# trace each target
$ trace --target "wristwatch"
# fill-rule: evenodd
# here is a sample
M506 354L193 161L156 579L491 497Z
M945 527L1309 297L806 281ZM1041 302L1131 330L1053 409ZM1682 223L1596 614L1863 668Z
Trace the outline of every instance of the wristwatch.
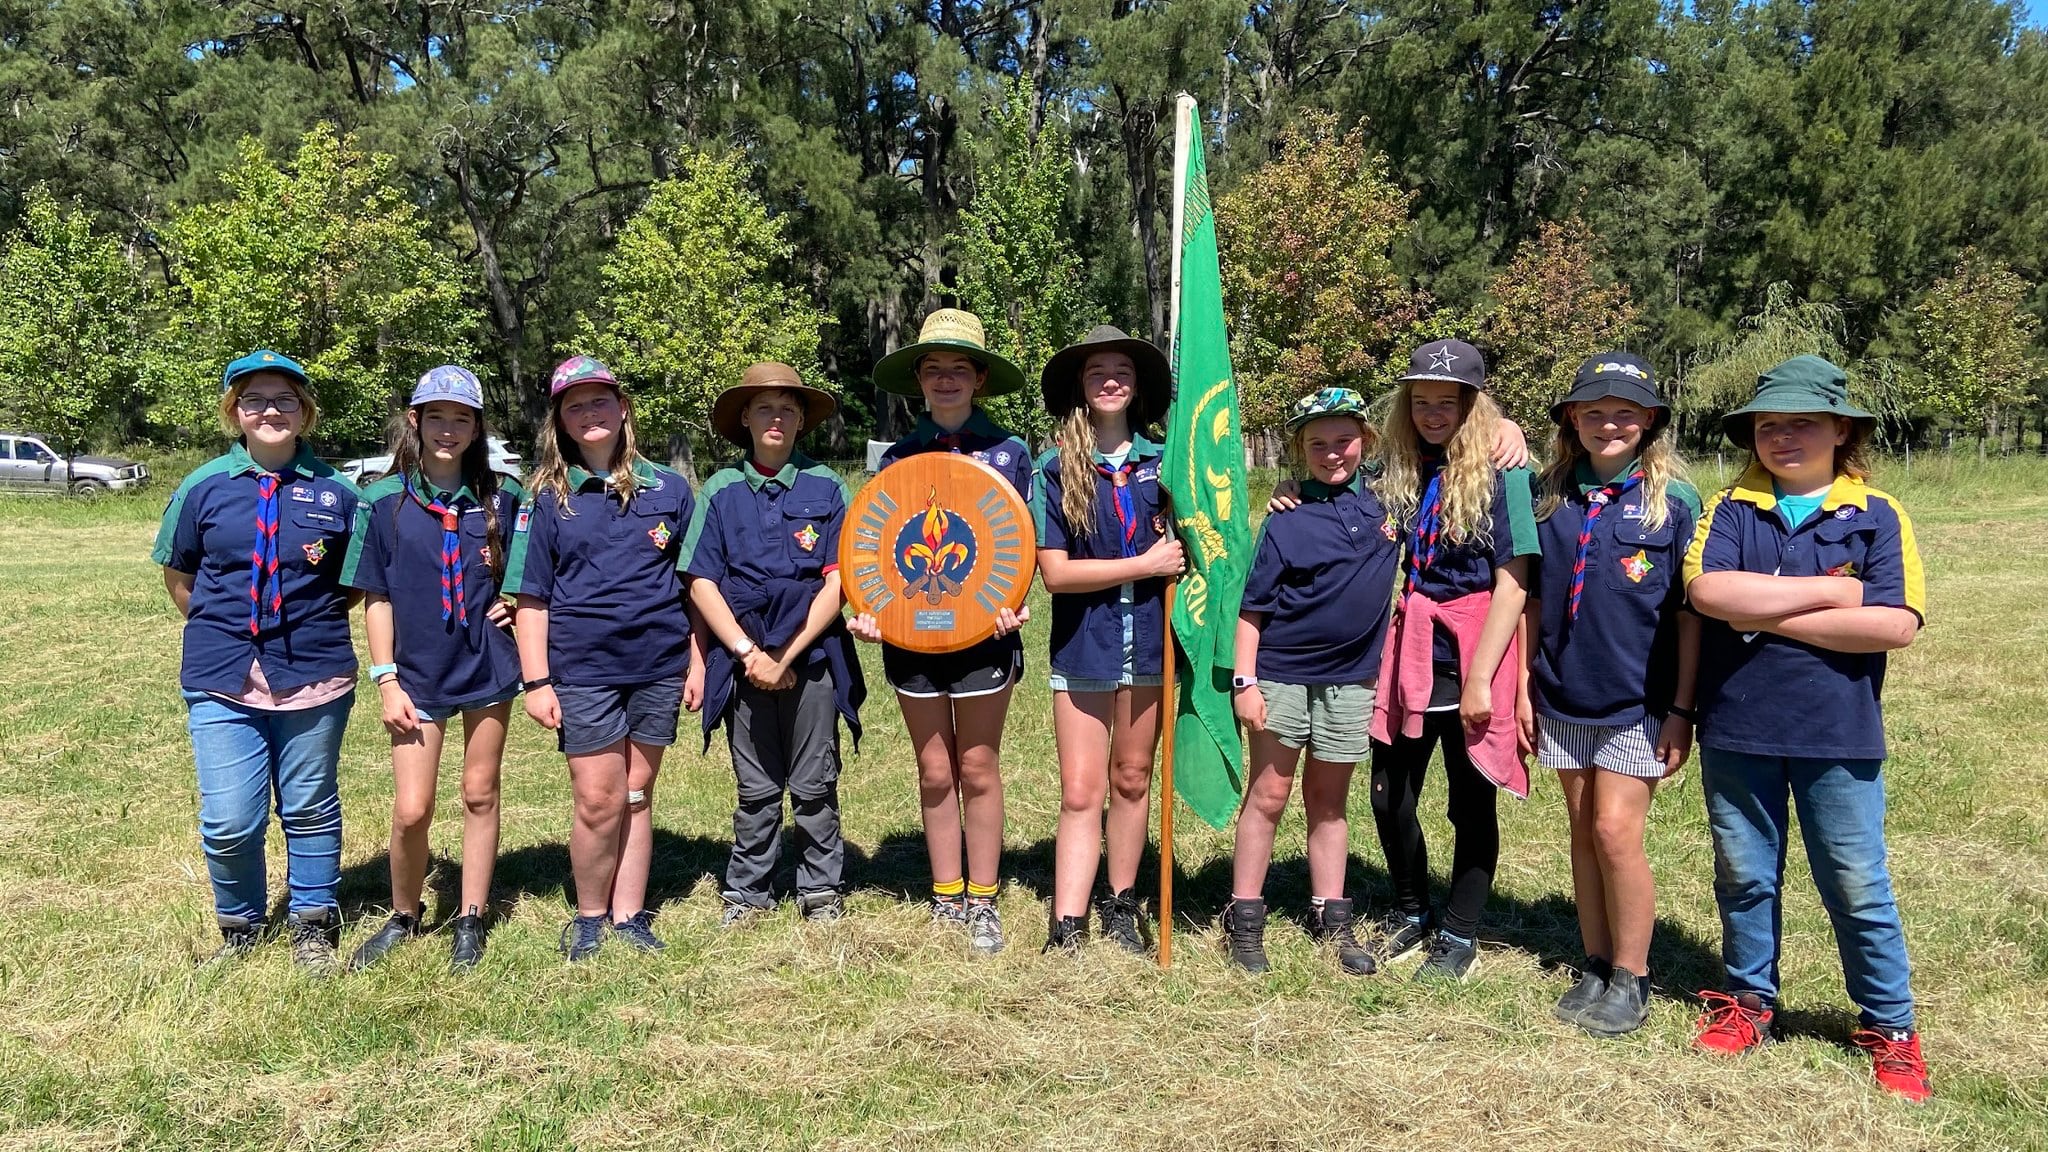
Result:
M1255 687L1259 682L1256 676L1234 676L1231 681L1233 690Z
M750 638L742 637L740 641L731 648L732 655L736 658L742 659L756 648L755 644Z

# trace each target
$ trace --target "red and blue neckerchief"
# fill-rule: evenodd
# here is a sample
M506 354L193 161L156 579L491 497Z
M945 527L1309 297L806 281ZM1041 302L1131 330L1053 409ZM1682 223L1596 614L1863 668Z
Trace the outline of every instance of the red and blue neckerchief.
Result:
M1441 491L1442 475L1441 458L1434 461L1425 456L1424 464L1433 467L1422 497L1418 517L1409 539L1409 566L1403 596L1413 593L1423 573L1433 566L1437 555L1441 526Z
M263 473L258 476L258 500L256 510L256 527L250 586L251 607L249 627L252 637L261 631L265 593L267 587L269 615L273 618L281 617L282 601L277 542L280 514L279 491L282 479L276 474Z
M1640 483L1644 476L1643 470L1638 469L1619 481L1612 482L1587 494L1588 505L1584 515L1577 545L1569 595L1569 619L1575 620L1579 611L1590 547L1595 525L1605 507L1618 500Z
M1130 477L1135 463L1127 458L1121 466L1114 469L1099 461L1095 464L1096 470L1112 484L1115 511L1121 530L1120 545L1122 558L1136 557L1135 539L1138 523L1135 501L1135 493L1130 484Z
M464 628L470 627L466 612L463 575L464 569L459 528L459 511L438 499L428 500L422 497L414 487L412 476L406 476L406 492L429 512L438 516L443 530L440 563L442 621L459 618Z

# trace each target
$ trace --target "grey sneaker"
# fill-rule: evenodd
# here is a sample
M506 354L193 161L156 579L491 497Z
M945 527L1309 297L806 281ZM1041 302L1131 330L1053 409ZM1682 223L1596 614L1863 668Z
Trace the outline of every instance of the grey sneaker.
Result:
M934 926L966 928L968 924L968 915L964 895L952 897L934 895L930 904L931 922Z
M241 917L220 915L217 920L222 942L217 949L200 961L198 966L202 968L221 966L240 959L250 953L258 945L266 928L263 920L253 920Z
M798 902L799 911L807 922L822 923L838 921L846 915L844 895L835 890L827 889L799 893Z
M1003 949L1005 941L999 913L993 901L976 901L967 904L966 915L971 947L973 951L986 955L997 953Z
M1575 1023L1589 1034L1604 1038L1619 1037L1637 1030L1646 1023L1649 1013L1650 982L1648 976L1637 976L1625 970L1617 970L1606 986L1602 995L1584 1009Z
M289 914L287 924L293 959L298 966L314 975L325 975L335 964L340 932L339 914L335 909L322 909L311 912L293 912Z
M731 894L725 894L720 920L720 929L732 929L742 927L761 916L766 914L767 910L737 899Z
M1427 956L1414 975L1417 982L1433 981L1463 982L1477 966L1476 942L1460 940L1446 932L1439 931L1430 942Z
M1562 1022L1578 1026L1582 1013L1604 994L1612 969L1608 961L1588 955L1581 966L1577 982L1561 998L1554 1009L1554 1016Z
M654 916L651 911L644 909L625 920L612 922L611 932L637 949L645 952L656 953L663 951L667 945L652 933L651 926Z

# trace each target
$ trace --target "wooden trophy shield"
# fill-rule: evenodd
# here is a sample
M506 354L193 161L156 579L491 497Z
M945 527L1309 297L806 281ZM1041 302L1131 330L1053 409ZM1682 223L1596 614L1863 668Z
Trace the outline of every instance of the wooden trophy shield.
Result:
M864 485L849 507L838 551L842 586L855 613L872 613L886 642L917 653L960 651L993 636L1001 610L1022 608L1035 570L1035 537L1027 504L998 471L963 454L934 452L908 457L886 467Z

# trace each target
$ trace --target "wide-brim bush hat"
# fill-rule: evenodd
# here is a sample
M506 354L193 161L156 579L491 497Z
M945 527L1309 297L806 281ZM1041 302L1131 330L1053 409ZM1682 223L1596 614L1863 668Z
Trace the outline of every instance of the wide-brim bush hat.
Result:
M1025 384L1024 374L1014 363L988 349L983 324L975 314L960 309L942 308L928 315L921 326L918 341L889 354L876 364L873 378L876 386L886 392L913 397L923 395L916 378L916 364L923 355L935 352L953 352L965 355L985 369L987 380L981 395L985 397L1001 396L1020 390Z
M1669 421L1671 413L1668 404L1658 395L1653 368L1641 358L1627 352L1605 352L1589 357L1577 369L1571 390L1550 408L1550 419L1561 427L1564 423L1567 405L1611 398L1618 399L1650 411L1653 415L1648 434L1660 432Z
M262 372L275 372L290 379L303 389L310 389L310 382L304 368L291 357L269 349L258 349L232 361L223 369L221 387L224 393L232 389L237 382L247 376Z
M1361 393L1349 388L1326 387L1300 399L1292 407L1286 423L1287 434L1291 437L1312 421L1328 416L1345 416L1357 419L1365 428L1369 436L1374 434L1366 401Z
M1823 413L1852 419L1866 435L1876 426L1876 416L1854 404L1848 399L1846 371L1820 356L1808 354L1788 359L1758 377L1756 394L1748 404L1729 413L1722 420L1727 439L1744 448L1752 447L1753 415L1760 413Z
M711 426L718 435L742 448L751 449L754 441L740 420L749 401L761 392L772 390L786 391L796 395L804 407L803 431L810 431L829 419L837 407L837 400L827 392L803 383L795 367L780 362L764 361L755 363L746 369L740 382L724 389L715 400L711 415Z
M1421 381L1441 381L1457 383L1479 391L1487 390L1486 367L1484 357L1476 347L1462 340L1444 339L1426 343L1412 351L1410 369L1398 378L1400 382Z
M483 388L479 379L466 368L451 364L434 367L420 377L408 405L417 408L434 401L447 401L464 405L481 412L484 408Z
M550 377L549 394L551 401L558 398L566 391L581 384L595 382L607 384L616 390L624 391L609 368L596 358L585 355L576 355L563 361L555 367Z
M1128 418L1133 428L1151 425L1164 417L1171 399L1172 384L1171 367L1165 354L1149 341L1131 336L1113 325L1100 325L1091 330L1083 339L1054 353L1041 372L1041 390L1047 411L1058 418L1086 403L1080 375L1089 356L1099 353L1119 353L1131 358L1136 376Z

